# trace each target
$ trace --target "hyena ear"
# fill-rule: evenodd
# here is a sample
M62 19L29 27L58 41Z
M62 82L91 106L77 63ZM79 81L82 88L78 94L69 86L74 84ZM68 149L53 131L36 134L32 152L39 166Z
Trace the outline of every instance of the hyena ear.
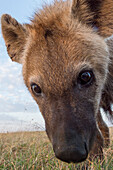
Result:
M72 6L71 11L72 15L74 18L78 18L79 21L86 24L91 25L91 27L95 29L99 35L103 36L105 38L111 36L113 33L113 0L73 0L72 2Z
M22 55L26 41L27 33L25 27L17 22L16 20L9 15L7 14L3 14L5 15L2 15L1 19L1 23L2 33L4 38L8 53L12 61L14 61L22 64L22 57L23 59Z

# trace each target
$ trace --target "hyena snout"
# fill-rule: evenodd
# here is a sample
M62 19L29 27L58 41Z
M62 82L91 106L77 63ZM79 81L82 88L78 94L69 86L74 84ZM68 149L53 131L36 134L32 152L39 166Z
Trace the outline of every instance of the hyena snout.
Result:
M84 126L82 130L82 126L81 128L79 124L78 125L79 127L75 126L77 125L75 121L74 125L73 122L68 123L66 120L66 125L64 125L65 123L62 122L60 127L59 124L56 129L56 131L53 136L53 147L56 157L61 160L69 163L71 162L78 163L76 162L81 162L87 159L89 153L93 145L95 139L96 133L96 128L92 127L94 128L90 129L92 128L87 129L86 130ZM94 126L96 127L96 125Z
M56 142L53 146L56 157L61 160L69 163L71 162L78 163L76 162L81 162L87 159L88 155L88 149L87 142L82 140L82 137L78 136L75 133L75 136L70 138L71 139L67 139L69 138L65 139L65 142L62 141L59 145L59 143L57 140ZM76 137L76 141L75 139Z
M75 103L76 107L76 111L74 108L70 103L72 102L67 101L65 96L65 99L59 100L58 99L57 104L53 102L51 105L51 109L50 110L49 115L51 115L51 119L46 120L46 130L49 137L52 143L55 154L57 158L61 160L69 163L70 162L75 162L73 163L81 162L87 159L88 155L92 148L96 137L96 134L98 130L95 119L93 105L87 101L85 99L83 103ZM48 113L44 114L47 115L47 114ZM87 105L88 107L85 106Z

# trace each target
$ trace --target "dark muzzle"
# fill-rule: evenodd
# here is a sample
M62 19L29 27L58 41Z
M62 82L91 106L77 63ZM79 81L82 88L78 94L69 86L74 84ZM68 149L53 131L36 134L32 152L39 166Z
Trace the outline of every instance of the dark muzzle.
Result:
M71 162L76 163L81 162L87 159L88 153L87 147L85 142L82 147L81 149L81 147L77 147L73 145L71 147L71 145L67 147L64 147L60 149L60 147L57 147L55 150L55 154L57 158L61 160L69 163Z
M88 145L86 141L84 140L83 140L82 136L74 134L70 132L70 134L66 134L62 135L61 133L61 137L59 134L59 137L55 140L54 141L53 147L56 157L61 160L69 163L72 162L76 163L81 162L87 159L88 155L88 148L87 144Z

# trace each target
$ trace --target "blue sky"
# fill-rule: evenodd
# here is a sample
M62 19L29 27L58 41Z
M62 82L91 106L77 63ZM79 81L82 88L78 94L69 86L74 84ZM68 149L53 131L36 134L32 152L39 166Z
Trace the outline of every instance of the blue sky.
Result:
M29 117L29 121L35 119L35 121L39 121L38 120L42 121L42 118L40 113L38 107L26 88L23 82L22 75L21 70L22 72L22 66L19 64L11 62L11 61L8 56L7 53L4 41L2 37L1 30L1 26L0 29L0 120L7 118L9 121L9 117L16 120L26 120L27 117ZM38 9L42 8L42 3L43 5L45 0L18 0L20 1L12 0L0 0L0 16L5 13L9 14L17 20L18 22L23 23L29 23L29 20L34 14ZM46 0L45 2L48 3L52 2L52 0ZM28 116L28 113L32 113L30 118L30 116L31 115ZM22 113L24 114L22 116L21 112ZM4 117L3 115L5 115L5 118ZM21 115L20 117L18 116Z

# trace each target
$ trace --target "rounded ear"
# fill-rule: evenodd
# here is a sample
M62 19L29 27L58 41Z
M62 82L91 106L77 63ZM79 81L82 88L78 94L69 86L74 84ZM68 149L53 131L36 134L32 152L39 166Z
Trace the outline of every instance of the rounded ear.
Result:
M88 25L95 29L96 29L97 33L105 38L111 36L113 33L113 0L73 0L72 2L72 6L71 11L72 15L74 18L78 18L79 21Z
M24 25L19 24L16 20L9 15L8 14L4 14L3 16L2 14L1 21L1 25L3 37L4 38L8 53L12 61L14 61L22 64L22 56L23 56L22 54L24 50L24 47L26 43L27 32Z

